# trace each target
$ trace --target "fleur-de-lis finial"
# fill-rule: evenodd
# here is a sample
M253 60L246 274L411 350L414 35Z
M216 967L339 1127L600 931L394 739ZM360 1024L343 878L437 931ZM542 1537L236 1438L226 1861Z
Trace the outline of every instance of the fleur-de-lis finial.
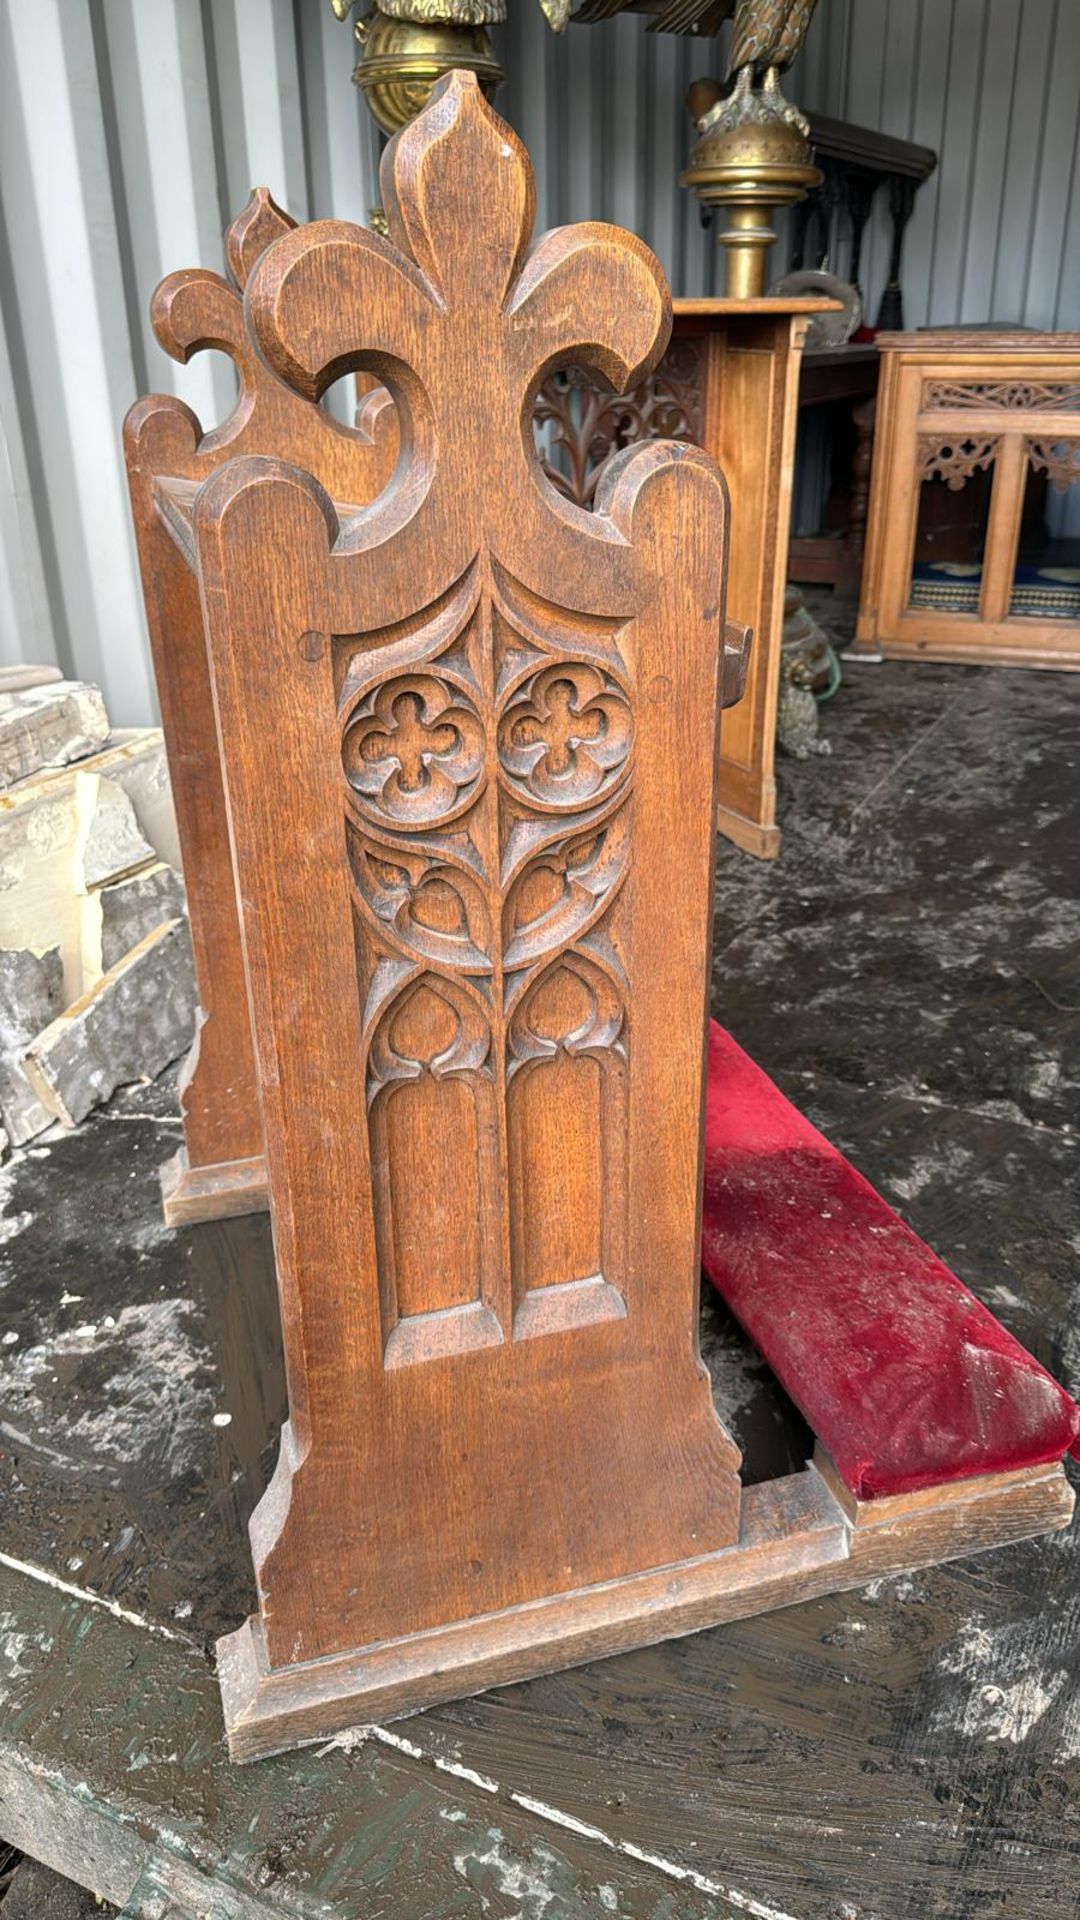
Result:
M509 447L517 440L531 469L536 466L531 427L532 396L551 367L571 361L595 367L617 391L644 377L667 345L671 300L659 263L636 237L600 223L581 223L543 236L529 252L535 202L532 168L518 137L488 106L472 75L454 72L441 81L424 112L400 131L384 153L380 178L390 238L338 222L316 222L281 239L257 265L248 284L247 309L255 337L269 362L285 381L312 399L348 369L369 371L388 386L398 403L414 475L433 474L437 446L440 493L456 518L449 496L475 496L462 475L478 443ZM487 367L499 376L477 381L476 370Z

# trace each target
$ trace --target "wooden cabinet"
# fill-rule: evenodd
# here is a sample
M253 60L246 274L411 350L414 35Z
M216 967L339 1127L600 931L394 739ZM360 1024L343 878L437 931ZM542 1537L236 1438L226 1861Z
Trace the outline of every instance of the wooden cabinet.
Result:
M600 463L615 449L657 436L694 439L718 461L728 485L732 534L727 606L731 619L753 630L746 696L723 717L717 828L746 851L768 859L780 850L774 770L776 713L801 359L810 316L836 307L822 298L675 300L672 345L654 373L627 396L611 396L579 373L555 375L543 388L538 409L539 430L547 432L547 470L566 495L582 506L591 504Z
M879 335L881 369L866 551L855 651L864 655L1067 669L1080 669L1080 494L1072 493L1080 476L1080 334L960 332Z

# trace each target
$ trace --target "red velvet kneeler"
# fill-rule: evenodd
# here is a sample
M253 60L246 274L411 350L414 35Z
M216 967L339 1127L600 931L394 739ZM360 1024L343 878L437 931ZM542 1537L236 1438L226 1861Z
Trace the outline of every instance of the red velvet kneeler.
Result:
M831 1456L846 1486L861 1500L907 1493L952 1480L1043 1465L1080 1450L1080 1408L789 1101L725 1031L713 1023L709 1031L702 1262L705 1271Z

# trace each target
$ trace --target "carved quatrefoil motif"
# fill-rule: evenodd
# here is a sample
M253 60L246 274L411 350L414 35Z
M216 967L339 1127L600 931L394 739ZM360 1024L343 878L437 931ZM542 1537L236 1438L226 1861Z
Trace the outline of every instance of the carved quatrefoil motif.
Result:
M482 781L484 764L483 728L479 716L459 691L426 674L383 681L353 712L343 738L343 762L347 780L370 816L403 828L446 819L471 803Z
M500 761L512 785L527 802L563 809L580 807L616 785L628 761L632 734L631 712L624 692L608 674L586 663L566 662L547 667L527 680L509 702L499 726Z

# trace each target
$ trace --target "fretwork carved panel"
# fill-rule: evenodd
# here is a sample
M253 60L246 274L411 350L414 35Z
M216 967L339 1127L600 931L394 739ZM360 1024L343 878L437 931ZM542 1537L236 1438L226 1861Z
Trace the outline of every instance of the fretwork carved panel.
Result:
M998 447L998 437L992 436L962 438L956 435L946 438L930 435L920 435L918 443L918 470L920 479L941 478L950 490L957 491L978 471L992 466Z
M1080 382L1042 382L1027 380L972 381L955 382L939 380L926 382L924 404L929 409L958 409L983 410L996 407L1008 411L1035 410L1080 411Z
M1058 492L1064 493L1080 479L1080 439L1051 440L1030 438L1027 442L1028 457L1033 470L1046 472L1051 487Z
M627 1198L624 1155L627 1007L618 894L628 868L633 729L630 684L616 620L577 623L565 609L545 604L496 564L480 561L411 627L406 652L387 635L337 641L347 847L357 925L372 1162L380 1170L374 1194L387 1365L626 1313L618 1275L598 1251L623 1247ZM457 1163L480 1160L483 1191L470 1179L464 1213L493 1221L501 1191L509 1193L510 1284L490 1238L458 1249L457 1268L474 1276L465 1296L440 1263L412 1264L407 1290L401 1284L403 1219L418 1250L440 1231ZM588 1274L543 1224L574 1217L573 1196L587 1179L598 1257ZM523 1116L539 1095L508 1092L513 1075L527 1062L563 1114L564 1128L538 1151L537 1131ZM405 1109L425 1146L427 1186L405 1204L394 1196L393 1170L411 1162ZM538 1275L544 1312L536 1311L526 1273ZM412 1007L410 1045L401 1040L403 1009ZM498 1143L490 1167L479 1149L484 1137ZM602 1079L607 1092L603 1127L596 1098ZM528 1014L548 1010L543 1034Z
M626 395L611 394L582 367L565 368L546 379L535 402L534 425L546 475L565 496L581 507L591 506L603 462L616 450L657 436L700 443L703 408L703 376L701 343L692 339L674 341L650 377Z
M266 1712L278 1680L304 1695L306 1663L334 1666L354 1721L366 1648L456 1626L494 1650L507 1611L562 1596L587 1612L596 1584L700 1559L738 1535L737 1452L716 1418L695 1347L700 1140L718 710L741 676L722 672L726 502L720 473L698 448L657 440L613 455L585 513L545 479L533 441L529 404L545 369L588 361L613 387L639 391L667 342L671 306L657 262L637 239L602 225L565 228L531 245L533 182L524 151L466 77L453 74L387 150L381 175L390 235L321 222L275 242L252 274L245 311L265 361L307 405L349 367L385 383L401 420L402 458L381 499L358 511L282 461L238 460L202 489L193 511L248 964L289 1382L290 1419L273 1485L251 1524L261 1609L236 1658L260 1671L232 1720Z

